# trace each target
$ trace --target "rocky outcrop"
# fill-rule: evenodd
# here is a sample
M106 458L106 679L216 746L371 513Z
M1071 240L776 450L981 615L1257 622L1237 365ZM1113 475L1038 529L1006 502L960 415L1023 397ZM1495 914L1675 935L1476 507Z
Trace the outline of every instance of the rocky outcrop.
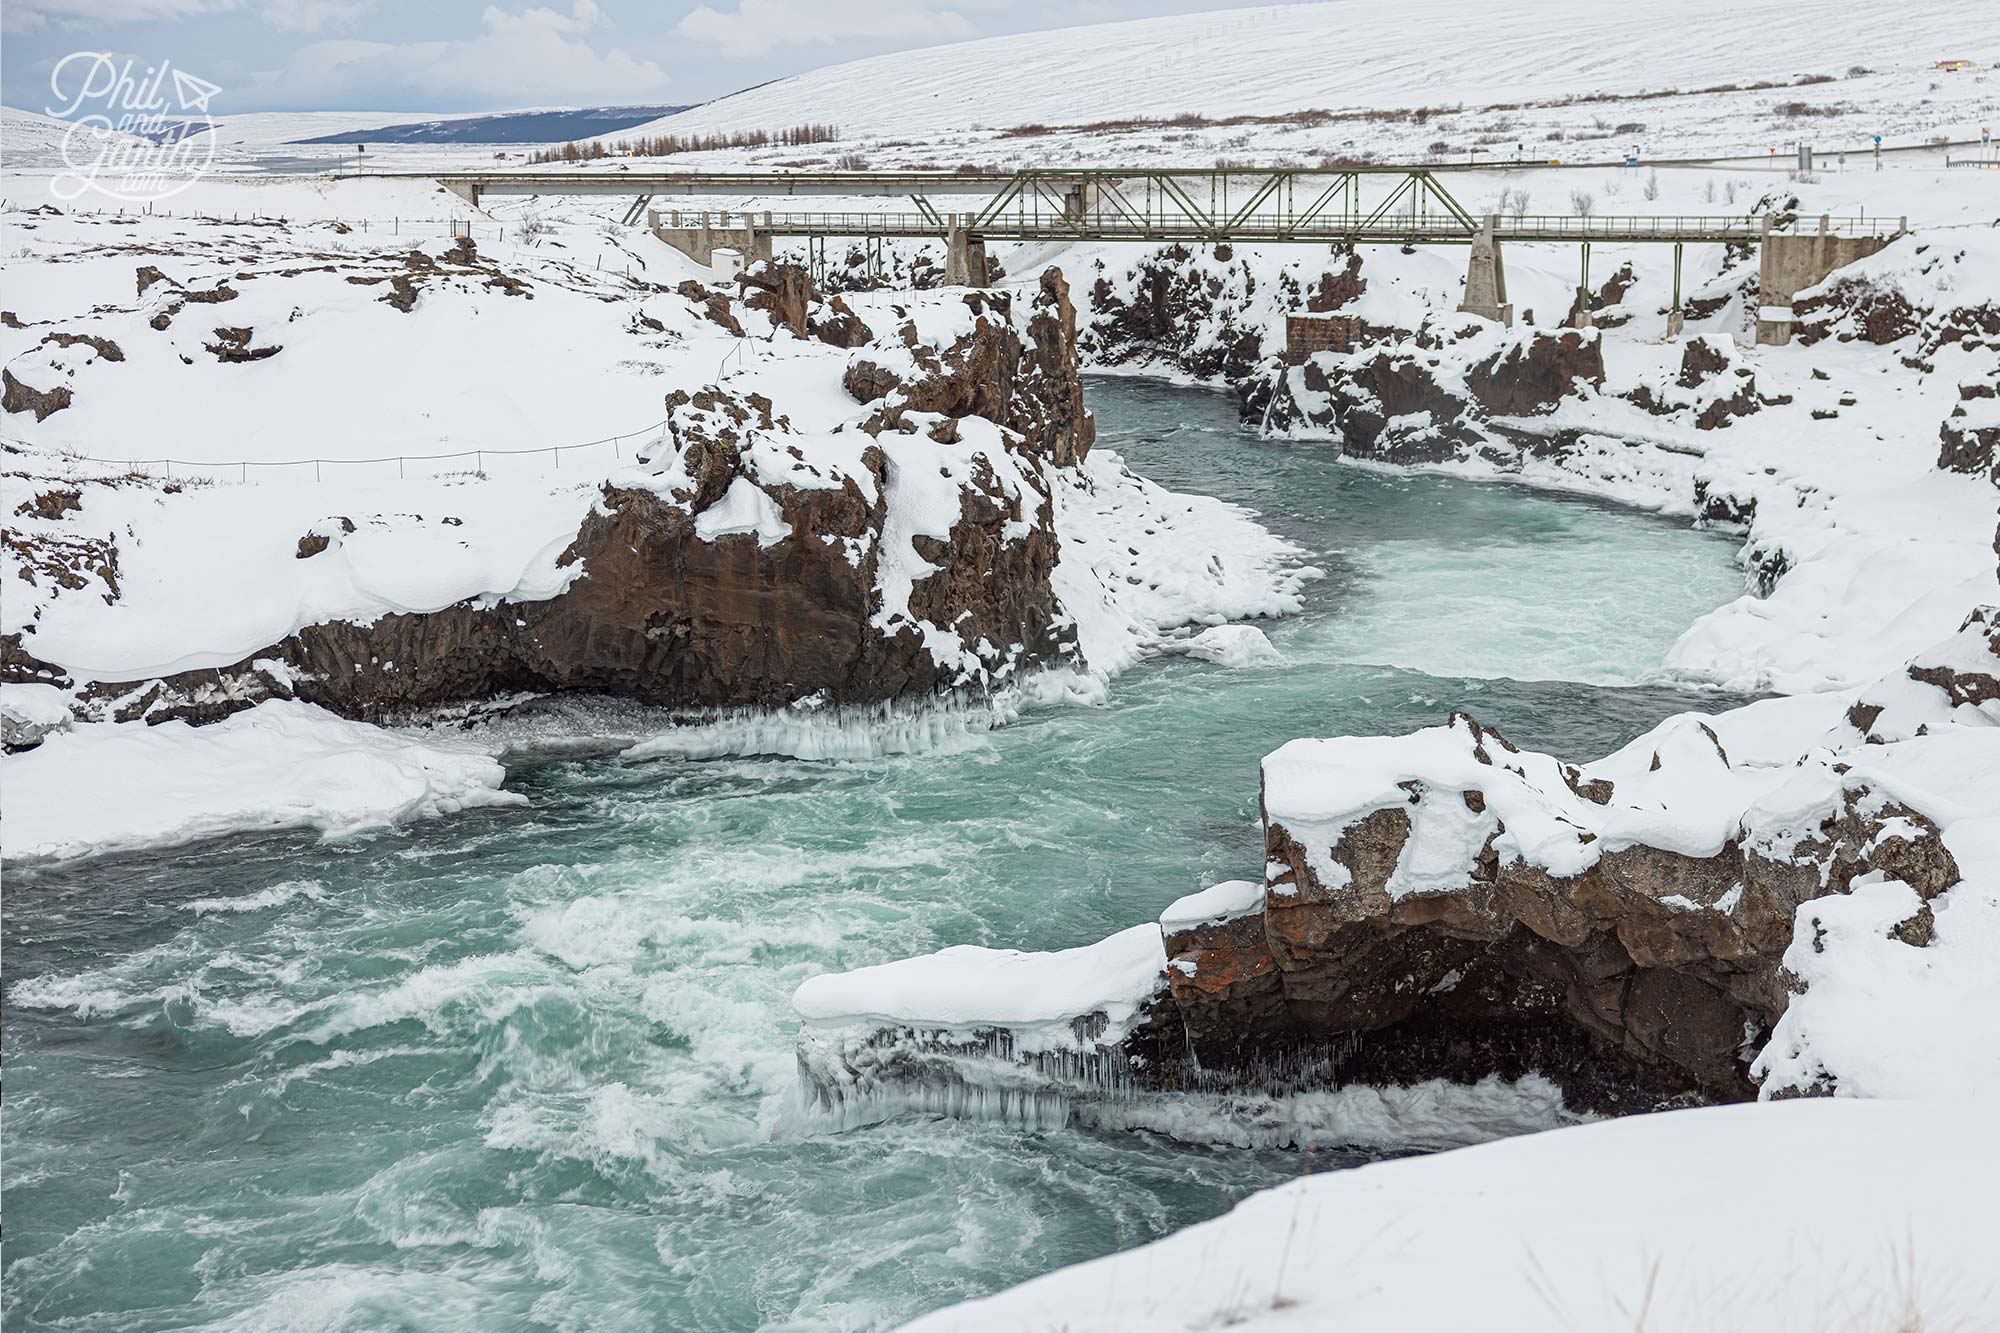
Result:
M1914 338L1911 362L1928 370L1926 361L1944 346L2000 351L2000 305L1985 301L1965 302L1970 291L1959 275L1992 261L1985 238L1961 236L1922 240L1907 235L1858 266L1851 266L1794 299L1795 339L1808 345L1828 338L1884 345Z
M0 369L0 409L8 413L32 413L38 423L49 416L70 406L73 398L72 390L67 385L59 385L47 390L39 390L17 379L10 370Z
M1782 965L1798 906L1875 873L1910 885L1922 906L1892 932L1917 948L1930 941L1929 902L1960 878L1933 822L1831 765L1777 775L1734 767L1713 731L1690 718L1661 730L1647 767L1614 778L1521 750L1469 717L1455 714L1449 726L1397 740L1297 741L1272 754L1263 769L1267 882L1256 909L1165 932L1171 1007L1154 1021L1178 1027L1208 1082L1233 1069L1257 1076L1320 1056L1342 1080L1395 1081L1541 1073L1563 1085L1570 1106L1610 1112L1646 1108L1674 1098L1725 1100L1753 1096L1748 1061L1785 1010L1794 984ZM1785 802L1758 802L1778 782L1788 783ZM1150 1076L1168 1084L1188 1075L1166 1068Z
M1157 363L1202 380L1222 381L1238 388L1245 418L1261 417L1265 403L1255 392L1269 380L1263 363L1281 348L1268 345L1266 329L1282 330L1282 316L1289 313L1329 314L1351 305L1367 289L1361 254L1350 249L1327 258L1288 264L1273 280L1260 283L1249 262L1225 244L1191 250L1181 245L1166 246L1119 272L1100 263L1089 293L1089 316L1083 334L1084 350L1095 363L1106 365Z
M1972 611L1953 638L1914 659L1906 671L1909 679L1940 691L1952 707L1976 707L2000 700L2000 606L1981 606ZM1882 710L1878 707L1868 726L1860 728L1869 732ZM2000 549L2000 533L1996 533L1996 549Z
M1510 341L1508 345L1471 365L1465 381L1475 402L1489 415L1522 416L1549 412L1564 398L1575 393L1579 382L1600 389L1605 379L1601 340L1582 331L1569 330L1560 332L1537 332L1530 338Z
M1060 273L1050 270L1018 322L1007 301L973 295L970 330L945 349L925 348L906 327L904 347L849 378L859 401L880 403L866 425L819 441L800 435L767 398L715 388L671 393L663 446L608 482L555 567L568 583L546 600L465 602L435 611L314 624L229 666L147 681L95 682L80 697L89 717L210 722L270 697L299 698L361 720L405 720L528 693L574 690L611 693L673 708L776 707L804 700L844 704L994 689L1035 664L1068 659L1075 641L1050 583L1057 556L1050 472L1081 460L1094 436L1077 372L1073 314ZM294 559L321 560L356 529L352 519L323 520L298 539ZM90 577L88 551L63 562L43 550L32 567L75 582ZM115 596L115 551L96 563ZM938 478L949 478L950 508L939 509Z
M822 301L805 269L793 264L762 263L739 275L737 279L745 308L767 312L777 325L790 331L795 337L816 339L838 347L857 348L871 341L874 334L838 294Z
M857 357L845 373L846 388L860 402L881 404L874 423L876 429L903 429L909 414L930 414L950 418L983 417L1020 434L1023 447L1061 468L1082 460L1095 440L1095 425L1083 401L1074 308L1061 270L1046 270L1026 313L1025 332L1012 319L1015 299L1010 293L974 291L963 298L976 317L972 330L943 349L923 346L912 323L898 330L905 356Z
M1600 342L1594 330L1530 331L1514 334L1481 334L1491 348L1426 337L1370 344L1347 354L1319 353L1284 374L1265 416L1274 429L1305 427L1330 430L1338 435L1343 452L1394 463L1436 463L1492 446L1496 437L1485 426L1489 418L1537 415L1551 410L1566 396L1600 387L1605 379Z
M1713 430L1757 411L1762 404L1752 370L1742 359L1733 340L1725 335L1698 335L1684 342L1680 371L1671 385L1640 384L1626 394L1628 399L1653 415L1685 414L1697 429Z
M1940 427L1940 448L1938 465L1941 469L1987 477L2000 486L2000 383L1982 380L1963 383L1959 388L1960 400Z

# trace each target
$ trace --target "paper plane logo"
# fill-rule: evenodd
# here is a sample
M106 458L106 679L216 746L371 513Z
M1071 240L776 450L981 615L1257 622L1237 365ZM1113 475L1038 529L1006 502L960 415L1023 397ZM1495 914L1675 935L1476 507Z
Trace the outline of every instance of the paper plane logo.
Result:
M210 107L223 88L164 61L142 66L139 58L98 51L79 51L62 58L50 73L54 99L46 113L69 124L61 147L66 170L50 183L51 194L68 203L92 194L121 203L148 203L180 192L206 173L213 164L216 127Z

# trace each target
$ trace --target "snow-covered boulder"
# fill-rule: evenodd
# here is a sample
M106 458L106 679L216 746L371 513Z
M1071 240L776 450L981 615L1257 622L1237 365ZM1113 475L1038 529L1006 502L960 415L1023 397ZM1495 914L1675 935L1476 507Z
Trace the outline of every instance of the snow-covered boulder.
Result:
M63 692L53 685L41 683L0 683L0 748L10 752L35 747L53 733L70 724L71 712Z

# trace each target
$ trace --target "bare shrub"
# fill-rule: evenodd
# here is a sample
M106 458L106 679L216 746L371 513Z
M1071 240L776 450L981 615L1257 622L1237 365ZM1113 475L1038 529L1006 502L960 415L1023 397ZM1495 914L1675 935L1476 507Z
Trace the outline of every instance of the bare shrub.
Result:
M1642 196L1649 201L1654 201L1659 198L1661 191L1658 175L1656 170L1649 173L1648 177L1642 189Z
M1580 217L1589 217L1595 208L1596 200L1594 195L1586 191L1574 190L1570 192L1570 202L1573 215Z

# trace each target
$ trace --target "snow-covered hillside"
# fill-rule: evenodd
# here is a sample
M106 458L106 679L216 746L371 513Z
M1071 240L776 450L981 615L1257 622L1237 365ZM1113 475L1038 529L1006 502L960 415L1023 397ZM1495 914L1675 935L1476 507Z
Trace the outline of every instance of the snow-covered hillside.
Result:
M1081 124L1115 118L1281 116L1306 110L1487 109L1474 126L1445 115L1419 126L1419 147L1439 138L1469 147L1475 132L1496 132L1487 149L1546 136L1536 102L1609 96L1607 105L1583 108L1581 132L1592 138L1594 110L1608 143L1595 156L1624 155L1637 133L1650 153L1661 153L1664 123L1687 115L1681 99L1632 100L1639 93L1794 83L1803 77L1830 76L1835 82L1702 107L1709 149L1756 149L1797 139L1799 122L1769 111L1778 100L1839 105L1844 112L1807 121L1820 142L1909 132L1947 115L1977 136L1976 108L1993 105L1993 86L1980 73L1934 76L1930 66L1945 57L2000 61L2000 12L1945 0L1915 0L1888 7L1870 0L1828 0L1804 10L1780 0L1684 0L1680 3L1608 6L1585 0L1552 0L1502 9L1474 0L1415 0L1386 11L1363 0L1334 3L1220 11L1030 33L878 56L782 79L631 131L692 133L831 121L855 139L913 138L928 152L955 145L951 132ZM1275 147L1288 152L1328 150L1346 139L1377 140L1386 124L1366 121L1336 136L1302 126ZM1211 146L1169 125L1144 138L1189 139L1184 149ZM1222 151L1242 156L1244 130L1221 133ZM1577 156L1530 142L1536 156Z

